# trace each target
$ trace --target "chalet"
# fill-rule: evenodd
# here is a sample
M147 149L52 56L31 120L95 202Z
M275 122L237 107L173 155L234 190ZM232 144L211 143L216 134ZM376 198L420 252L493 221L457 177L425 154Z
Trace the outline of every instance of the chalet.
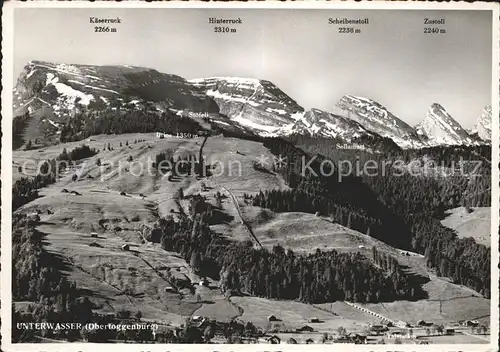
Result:
M305 325L301 327L296 329L296 332L313 332L314 330L311 326Z
M309 338L304 342L307 344L314 344L314 341L310 338Z
M271 315L269 316L268 317L268 321L278 321L278 318L276 316L272 315Z
M123 244L125 245L122 245L121 249L124 251L128 251L130 250L130 246L127 244Z
M444 333L447 335L454 335L455 333L455 329L453 328L445 328Z
M320 323L320 321L317 317L313 317L311 318L310 318L309 322L312 323Z
M365 344L367 339L368 338L364 335L354 333L347 335L348 342L358 344Z
M98 236L97 232L91 232L90 235L90 237L95 238L99 237Z
M388 330L388 328L381 324L372 324L370 327L370 331L373 332L380 333L384 332Z
M467 320L463 322L462 325L468 327L475 327L479 325L479 322L474 320Z
M209 281L205 278L204 278L199 282L199 286L201 286L208 287L209 285Z
M78 192L73 190L73 191L70 192L70 195L75 195L80 196L82 195Z
M64 189L61 190L61 193L69 193L69 191L68 190L64 188Z
M417 323L417 326L421 326L419 327L425 326L429 326L430 324L423 320L419 320Z
M281 339L278 336L274 335L272 336L267 338L266 341L267 343L272 344L279 344L281 343Z

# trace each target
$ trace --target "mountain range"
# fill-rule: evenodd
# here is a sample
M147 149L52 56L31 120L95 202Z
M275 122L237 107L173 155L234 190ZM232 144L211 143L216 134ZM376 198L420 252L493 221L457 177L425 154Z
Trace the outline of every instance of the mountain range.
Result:
M402 148L418 148L441 145L472 145L489 143L491 139L491 107L487 106L479 116L474 129L468 132L438 103L432 104L423 120L413 127L394 115L388 108L369 98L347 95L343 96L330 111L315 109L306 110L269 80L231 77L215 77L187 80L177 75L162 73L153 69L125 65L111 66L78 65L31 61L24 68L13 91L14 95L13 108L15 117L26 112L58 129L70 118L80 111L97 111L107 109L131 109L148 107L159 112L170 110L181 116L190 116L194 113L201 113L223 128L227 125L262 136L284 136L299 134L331 138L341 143L353 144L360 140L381 141L389 139Z

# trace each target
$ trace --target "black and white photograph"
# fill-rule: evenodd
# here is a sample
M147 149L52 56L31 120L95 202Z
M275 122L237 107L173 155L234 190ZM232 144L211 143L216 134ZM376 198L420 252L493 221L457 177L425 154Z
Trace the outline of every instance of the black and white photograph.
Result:
M36 350L58 342L86 352L98 348L90 343L125 344L120 350L145 343L154 352L164 344L273 344L352 345L351 349L386 350L400 347L363 345L410 345L413 352L421 345L438 345L468 351L488 351L498 349L498 187L499 115L498 6L483 4L399 6L327 5L253 4L211 6L200 4L47 4L39 3L7 5L4 20L2 116L2 349L6 351ZM199 346L200 351L214 351L223 347Z

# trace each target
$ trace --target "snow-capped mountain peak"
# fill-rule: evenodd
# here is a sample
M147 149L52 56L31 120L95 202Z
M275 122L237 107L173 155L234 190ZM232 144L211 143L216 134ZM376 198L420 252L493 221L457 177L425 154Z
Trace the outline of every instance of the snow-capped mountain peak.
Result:
M480 138L486 141L491 141L492 135L492 109L491 105L487 105L489 106L485 106L474 128Z
M207 78L195 79L187 81L193 86L204 91L206 95L214 99L220 109L220 113L226 115L232 120L243 126L253 129L260 135L272 135L280 133L280 129L286 126L290 126L304 111L302 107L270 81L249 78L227 77L211 77Z
M30 61L21 73L13 90L14 98L13 105L15 117L27 112L53 129L62 129L70 116L75 117L79 111L90 112L142 109L155 110L159 113L170 111L180 116L190 116L191 112L205 113L211 122L253 135L268 136L286 136L297 134L330 138L336 143L354 144L358 143L393 148L417 148L439 144L466 144L475 143L480 139L469 134L438 104L432 104L425 120L417 126L419 132L397 117L388 109L374 100L354 95L344 95L331 113L318 109L306 110L273 83L264 79L235 77L212 77L187 80L177 75L162 73L154 69L125 65L103 66L55 63L39 61ZM483 140L491 139L491 107L486 107L476 127Z
M416 129L419 134L428 138L428 143L431 145L435 145L446 144L444 145L474 144L474 140L467 132L446 110L443 106L437 103L433 103L430 107L424 120L417 124Z
M426 144L419 137L414 129L389 111L388 109L374 100L362 97L350 95L345 95L340 100L334 110L339 111L339 114L346 116L362 125L367 130L385 137L391 138L398 145L403 148L421 147Z

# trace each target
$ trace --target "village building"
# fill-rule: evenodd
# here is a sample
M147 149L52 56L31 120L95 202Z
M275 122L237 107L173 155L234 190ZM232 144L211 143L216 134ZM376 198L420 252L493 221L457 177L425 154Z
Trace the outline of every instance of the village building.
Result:
M301 327L296 329L296 332L313 332L314 330L311 326L305 325Z
M279 344L281 343L281 339L278 336L274 335L272 336L267 338L266 341L267 343L272 344Z

